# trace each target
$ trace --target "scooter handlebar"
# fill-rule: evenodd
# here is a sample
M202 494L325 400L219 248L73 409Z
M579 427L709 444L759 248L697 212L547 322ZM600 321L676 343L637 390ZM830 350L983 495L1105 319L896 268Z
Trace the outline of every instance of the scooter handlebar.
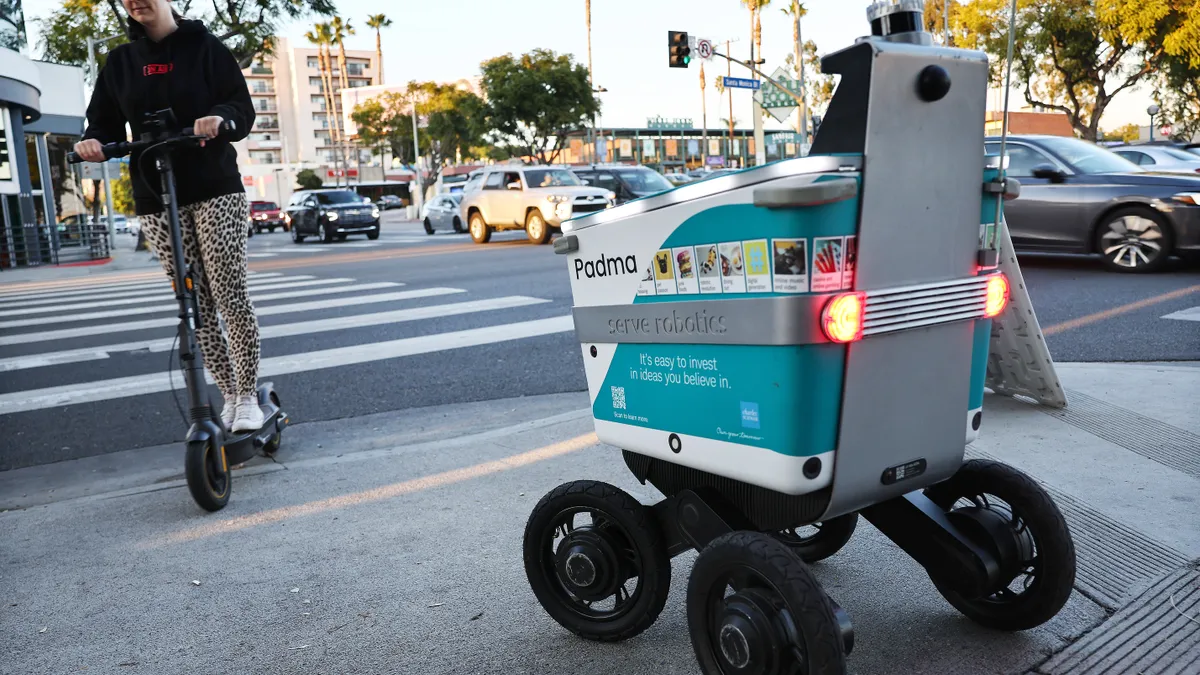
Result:
M111 143L102 145L102 151L106 160L126 156L137 150L160 144L166 145L205 140L207 138L196 135L192 127L187 127L182 130L180 134L163 138L151 140L130 142L126 141ZM219 127L218 137L226 133L236 130L236 123L232 120L224 120ZM75 151L67 152L67 161L72 164L85 162Z

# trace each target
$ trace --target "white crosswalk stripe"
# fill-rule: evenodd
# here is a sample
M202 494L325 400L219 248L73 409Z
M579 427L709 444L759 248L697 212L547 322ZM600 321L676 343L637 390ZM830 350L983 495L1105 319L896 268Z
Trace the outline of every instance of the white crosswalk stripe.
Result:
M572 331L574 321L564 312L545 309L551 301L529 296L464 297L465 289L446 287L407 288L402 281L360 281L353 278L272 272L252 274L249 281L264 346L260 378L317 371ZM0 393L0 416L71 406L85 406L182 387L179 375L168 376L161 354L175 348L178 305L165 278L124 280L53 284L32 291L29 286L7 290L0 286L0 374L19 386L23 380L37 385ZM288 338L321 335L322 349L289 353ZM112 360L122 368L128 363L132 374L114 377L113 365L98 371L104 376L90 376L89 363ZM461 330L439 329L429 322L464 316L479 316ZM384 332L373 342L360 343L362 336L380 333L347 333L354 337L342 338L337 333L366 328ZM387 328L403 324L411 326L398 337ZM523 313L514 319L505 318L517 310ZM67 364L71 368L50 370Z
M1189 321L1200 321L1200 306L1197 306L1168 314L1160 318L1167 319Z

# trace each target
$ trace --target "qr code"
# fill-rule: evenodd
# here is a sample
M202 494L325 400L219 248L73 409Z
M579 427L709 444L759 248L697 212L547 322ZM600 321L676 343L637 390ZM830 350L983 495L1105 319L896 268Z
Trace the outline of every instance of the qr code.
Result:
M613 408L622 410L626 409L626 399L625 388L623 387L612 386L611 389L613 405Z

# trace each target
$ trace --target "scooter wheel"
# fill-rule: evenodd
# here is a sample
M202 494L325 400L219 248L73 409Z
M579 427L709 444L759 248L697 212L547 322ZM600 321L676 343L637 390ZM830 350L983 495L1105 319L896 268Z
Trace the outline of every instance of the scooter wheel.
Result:
M670 585L671 567L663 538L649 510L621 489L598 481L576 481L558 486L539 501L527 523L524 536L524 565L531 588L545 611L564 628L586 639L607 642L629 639L652 625L665 605Z
M211 512L219 511L227 504L231 491L231 475L223 450L215 447L211 441L198 441L188 443L185 458L185 470L188 487L195 501L203 508Z
M846 672L843 632L832 602L794 551L770 534L741 531L719 536L701 551L690 574L687 595L687 612L690 635L702 674L711 675L734 673L841 675Z
M849 542L857 526L858 513L851 513L825 521L790 528L782 531L776 535L778 539L788 546L807 564L823 560L835 554Z
M999 462L983 460L969 460L951 478L925 490L926 496L947 512L949 519L981 547L1000 552L1004 582L988 596L968 599L934 578L934 584L945 599L968 618L986 627L1007 631L1025 630L1045 623L1062 609L1072 592L1076 571L1076 554L1066 522L1048 493L1033 479L1014 468Z
M280 430L265 443L263 447L264 454L268 456L272 456L280 450L281 443L282 431ZM278 396L273 390L269 395L269 400L276 408L280 408L280 401Z

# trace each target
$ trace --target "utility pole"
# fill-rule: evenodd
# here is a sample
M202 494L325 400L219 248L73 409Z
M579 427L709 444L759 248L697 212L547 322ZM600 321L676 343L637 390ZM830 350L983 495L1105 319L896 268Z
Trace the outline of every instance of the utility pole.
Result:
M808 145L808 117L809 113L807 105L807 89L805 77L804 50L801 28L801 20L800 3L794 4L797 42L795 50L795 56L797 61L801 95L802 101L798 117L801 146L798 150L802 157L805 153L803 148Z
M702 156L707 152L707 143L708 139L707 134L706 97L706 85L704 64L702 60L700 67L700 86L702 101L702 144L704 149ZM686 171L686 147L684 150L684 167ZM702 159L702 167L704 163Z
M732 97L732 88L726 87L728 95L728 103L729 109L727 145L725 155L728 156L732 151L732 144L734 129L734 111ZM727 58L727 77L731 77L731 63ZM730 41L726 41L726 54L730 53Z
M949 4L951 0L943 0L943 10L944 28L945 46L952 46L950 33L949 18Z
M760 167L766 163L766 154L764 133L762 119L762 110L757 100L752 99L753 135L755 146L755 164ZM754 8L751 12L751 31L750 52L751 56L749 61L756 71L762 59L756 58L755 49L755 26L759 8L756 3Z
M420 157L419 152L417 111L416 100L416 94L414 93L412 101L413 108L412 113L413 132L414 160L413 166L414 170L414 181L417 187L417 191L414 197L413 203L416 208L416 217L420 217L421 206L423 205L423 198L422 177L420 171L419 161Z
M593 80L592 52L591 37L591 0L585 0L585 14L587 38L588 78L589 89L595 90ZM587 144L591 149L582 153L585 157L590 156L593 164L595 163L595 158L596 136L595 132L596 124L595 116L592 115L587 137Z

